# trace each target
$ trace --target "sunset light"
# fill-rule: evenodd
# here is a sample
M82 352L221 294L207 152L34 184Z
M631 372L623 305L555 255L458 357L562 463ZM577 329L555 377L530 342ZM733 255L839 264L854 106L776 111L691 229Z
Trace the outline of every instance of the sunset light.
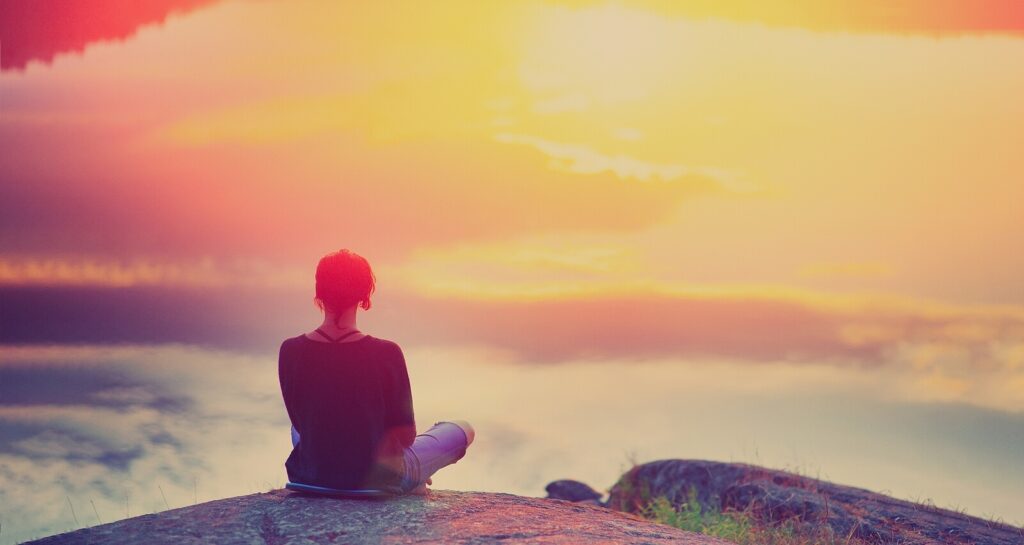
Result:
M1024 525L1024 192L1024 2L930 0L379 2L196 0L9 1L0 8L0 545L196 503L283 487L290 421L274 361L283 340L309 330L323 318L313 301L317 260L344 247L367 259L377 280L372 309L357 311L360 331L401 345L411 380L418 432L447 418L467 418L476 428L466 457L434 478L442 488L540 496L550 480L576 478L607 492L627 460L698 459L761 465Z

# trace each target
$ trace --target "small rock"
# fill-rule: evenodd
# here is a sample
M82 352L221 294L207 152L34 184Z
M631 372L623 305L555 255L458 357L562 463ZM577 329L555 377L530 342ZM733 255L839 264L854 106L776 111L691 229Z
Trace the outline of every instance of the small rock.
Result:
M575 502L583 502L600 505L601 503L602 494L598 492L588 485L578 481L565 479L551 482L545 487L548 499L557 499Z

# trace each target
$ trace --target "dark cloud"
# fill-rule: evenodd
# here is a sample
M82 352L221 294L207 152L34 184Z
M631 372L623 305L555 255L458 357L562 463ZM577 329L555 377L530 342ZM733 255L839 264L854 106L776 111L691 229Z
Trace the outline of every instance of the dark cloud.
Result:
M37 344L182 343L212 346L268 349L276 346L285 335L292 336L297 320L287 318L289 311L294 314L313 307L310 298L295 294L290 297L272 290L235 290L192 288L137 287L125 288L29 287L24 288L0 287L0 344Z
M50 459L72 462L83 462L99 464L112 471L126 471L132 462L142 457L145 453L145 448L141 445L120 445L109 441L101 435L90 433L88 429L72 428L50 420L38 425L19 425L0 420L0 455L11 455L31 458L42 463Z
M44 2L32 0L4 0L0 14L0 70L24 69L30 61L50 62L61 53L82 51L94 42L128 39L143 25L163 23L170 14L188 12L213 3L217 0L147 0L143 2L132 0L48 0Z
M155 380L128 363L104 362L98 364L70 360L66 361L0 362L0 409L19 408L31 413L41 407L45 409L66 407L75 411L84 407L122 412L146 408L168 415L188 413L194 403L186 394L174 391L175 385L168 382ZM41 460L51 458L74 462L89 462L99 464L113 471L123 471L146 453L148 446L163 444L181 448L181 442L157 423L139 427L138 434L146 442L128 444L82 426L75 422L52 416L28 421L6 420L0 414L0 453L32 457Z
M280 436L280 446L288 445L287 418L279 398L273 367L248 356L176 346L158 348L110 347L85 348L33 347L22 353L16 348L0 352L0 502L4 507L4 535L16 542L36 535L66 531L78 526L64 502L73 502L81 518L83 503L91 514L93 500L104 522L130 514L146 513L192 503L196 489L201 500L218 492L210 483L239 488L238 475L224 476L234 467L252 462L254 445L267 449L269 436ZM261 475L280 475L285 454L278 449L257 465ZM237 452L249 452L239 460Z
M999 342L1024 343L1024 318L1019 313L994 311L987 313L953 310L937 313L926 307L871 306L846 308L786 297L721 295L707 297L644 294L633 296L602 296L593 298L535 301L471 301L454 299L407 297L399 302L401 310L387 317L388 332L412 344L478 343L508 350L527 362L557 362L576 358L640 360L650 358L726 357L754 362L787 361L822 364L845 363L880 365L893 360L894 353L908 345L933 343L956 346L975 365L1001 365L990 352Z
M955 346L978 365L991 365L995 357L990 352L999 342L1024 343L1024 318L1009 312L946 311L938 314L926 308L878 307L863 310L835 308L798 299L731 296L700 297L647 294L533 301L468 300L453 298L430 298L408 293L382 290L375 298L373 310L359 314L362 329L406 346L483 345L508 351L524 362L554 363L578 358L636 360L654 358L726 357L755 362L768 361L881 364L907 343L936 343ZM281 340L313 327L317 319L307 294L300 290L142 288L29 288L1 287L0 342L15 344L63 343L182 343L274 353Z
M121 409L147 407L170 412L183 412L189 404L186 398L159 389L160 385L154 385L126 366L117 367L111 366L100 368L80 364L76 362L47 362L44 366L37 363L20 365L8 364L0 366L0 403L7 406L30 405L50 405L63 406L85 405Z
M762 300L725 297L711 299L648 296L604 297L576 300L479 302L438 299L413 299L402 301L406 306L395 329L411 342L428 344L457 342L478 343L504 348L518 354L526 361L554 362L577 358L616 359L638 359L679 356L723 356L754 360L789 359L807 360L840 357L871 357L874 350L851 350L837 340L835 330L837 323L834 318L801 304L782 300Z

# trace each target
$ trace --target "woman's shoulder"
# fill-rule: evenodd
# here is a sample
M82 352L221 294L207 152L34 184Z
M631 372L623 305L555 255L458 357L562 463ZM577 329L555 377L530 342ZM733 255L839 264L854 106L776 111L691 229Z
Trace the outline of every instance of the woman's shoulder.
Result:
M281 344L279 350L279 364L283 364L295 358L302 339L302 335L286 338Z
M374 348L376 350L383 353L396 354L394 353L400 354L402 351L399 345L394 341L387 339L367 335L368 339L366 339Z
M296 346L302 342L306 334L301 334L296 336L287 338L283 340L280 346L281 352L292 347Z

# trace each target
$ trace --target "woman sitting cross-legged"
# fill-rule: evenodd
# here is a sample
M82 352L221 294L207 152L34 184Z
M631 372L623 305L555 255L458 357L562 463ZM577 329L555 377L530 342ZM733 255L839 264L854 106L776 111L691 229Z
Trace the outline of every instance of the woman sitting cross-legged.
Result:
M313 332L287 339L281 344L278 371L284 403L291 421L293 449L285 464L289 480L297 483L346 490L380 490L396 493L423 493L434 472L461 459L474 438L474 429L464 421L439 422L422 434L416 435L410 383L403 352L397 343L359 332L355 325L357 306L368 309L375 286L375 278L366 259L346 249L322 257L316 271L315 302L324 312L323 324Z

